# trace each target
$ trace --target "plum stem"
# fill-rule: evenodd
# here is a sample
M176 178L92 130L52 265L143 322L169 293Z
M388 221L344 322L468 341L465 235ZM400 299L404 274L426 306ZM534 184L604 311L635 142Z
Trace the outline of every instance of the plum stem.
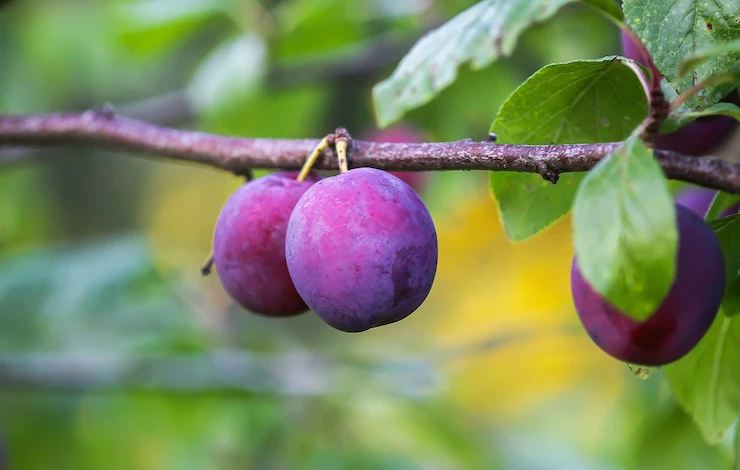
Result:
M330 145L329 141L332 135L327 135L319 142L310 154L303 165L297 178L297 181L304 181L307 177L312 168L322 151L328 148Z
M346 152L348 143L346 138L337 138L335 144L335 148L338 160L340 174L346 173L348 170L348 165Z
M211 274L213 266L215 265L214 257L213 252L211 252L203 265L200 270L202 276L207 276Z

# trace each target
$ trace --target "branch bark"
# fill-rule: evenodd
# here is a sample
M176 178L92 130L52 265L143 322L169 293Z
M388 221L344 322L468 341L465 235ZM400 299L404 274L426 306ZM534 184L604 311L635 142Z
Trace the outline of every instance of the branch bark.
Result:
M165 156L175 160L202 164L240 174L254 168L298 169L319 140L307 139L256 139L232 137L161 127L141 121L116 115L109 108L78 114L55 114L16 116L0 116L0 145L30 145L34 146L79 144L96 145L159 157ZM512 171L538 173L551 180L560 173L587 171L616 149L620 143L557 145L505 145L468 140L453 142L407 144L354 141L349 154L350 167L368 166L386 170L407 171L472 170ZM656 156L667 177L733 193L740 193L740 166L712 157L691 157L668 151L658 150ZM326 150L314 166L321 169L336 169L336 157L332 150Z

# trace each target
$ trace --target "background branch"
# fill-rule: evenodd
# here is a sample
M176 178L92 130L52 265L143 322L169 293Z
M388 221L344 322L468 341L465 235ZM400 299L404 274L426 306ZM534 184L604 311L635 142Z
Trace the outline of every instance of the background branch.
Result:
M68 145L73 144L96 145L202 164L241 174L252 168L271 168L298 169L319 140L237 138L162 127L114 114L109 108L78 114L56 114L17 116L0 116L0 145ZM470 140L453 142L412 144L395 144L354 141L349 157L351 167L367 166L388 170L411 171L450 170L489 170L539 173L552 180L555 173L587 171L616 149L618 143L560 145L501 145ZM712 157L697 158L660 150L655 153L667 177L734 193L740 193L740 166ZM337 168L333 151L325 151L315 168L328 169Z

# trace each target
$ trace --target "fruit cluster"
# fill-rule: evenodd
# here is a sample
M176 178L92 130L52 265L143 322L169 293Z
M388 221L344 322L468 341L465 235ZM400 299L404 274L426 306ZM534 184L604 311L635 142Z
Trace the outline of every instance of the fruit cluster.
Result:
M297 181L297 173L279 172L251 181L235 192L223 207L216 225L213 248L216 271L227 293L242 306L256 313L273 316L292 316L310 309L330 325L342 331L359 332L403 319L417 309L429 294L436 272L438 253L436 231L429 211L414 190L407 184L392 174L372 168L359 168L325 179L311 173L305 181Z
M403 319L417 309L429 294L436 272L438 251L436 233L431 216L416 192L403 179L417 186L423 183L421 174L391 173L369 168L358 168L323 179L312 173L303 182L293 173L276 173L246 184L229 199L218 218L214 240L214 262L223 286L235 301L255 313L274 316L291 316L311 309L328 324L342 331L357 332ZM677 197L676 214L678 237L675 278L664 300L646 320L638 321L620 311L587 283L574 257L571 268L571 287L576 311L589 336L603 351L620 360L644 366L657 366L674 362L692 350L706 333L717 315L725 289L725 266L718 239L704 219L715 193L704 190L691 190ZM701 118L671 134L656 136L656 147L693 155L705 155L738 126L734 118ZM377 132L366 136L371 140L391 142L419 142L419 138L413 131L400 127L392 131ZM624 55L639 61L639 52L623 34ZM726 216L739 211L736 205L720 215Z
M637 321L621 312L591 287L581 274L577 260L573 260L571 272L571 286L575 306L582 323L592 340L605 352L620 360L644 366L660 366L676 361L692 350L707 332L716 317L725 290L725 267L719 241L704 219L716 193L706 190L691 190L677 196L676 204L678 239L675 278L666 297L654 312L644 321ZM720 116L700 119L670 134L657 136L655 142L657 148L676 151L693 156L705 155L713 150L736 129L738 122L734 119ZM628 34L622 33L624 56L640 61L642 56ZM722 217L736 213L740 207L735 206L723 211Z

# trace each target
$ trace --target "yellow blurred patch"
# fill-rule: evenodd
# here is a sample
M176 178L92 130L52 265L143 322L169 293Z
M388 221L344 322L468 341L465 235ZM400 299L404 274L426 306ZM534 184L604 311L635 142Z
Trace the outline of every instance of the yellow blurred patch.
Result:
M222 206L229 196L242 184L243 180L223 172L212 172L184 166L168 166L167 168L154 174L151 179L148 190L147 204L142 215L152 246L156 264L161 269L167 271L180 270L198 275L200 266L210 253L214 226Z
M511 243L506 238L494 203L487 194L480 194L457 208L456 213L437 218L440 247L439 271L431 300L434 304L434 312L427 324L440 349L454 351L454 358L447 363L453 375L451 394L461 407L486 412L501 418L521 419L568 390L594 386L593 400L601 404L614 403L622 389L624 377L622 368L593 344L582 329L572 304L570 289L570 269L573 253L569 218L564 219L537 236L523 243ZM604 411L588 418L603 423L607 421L610 407L593 407Z

